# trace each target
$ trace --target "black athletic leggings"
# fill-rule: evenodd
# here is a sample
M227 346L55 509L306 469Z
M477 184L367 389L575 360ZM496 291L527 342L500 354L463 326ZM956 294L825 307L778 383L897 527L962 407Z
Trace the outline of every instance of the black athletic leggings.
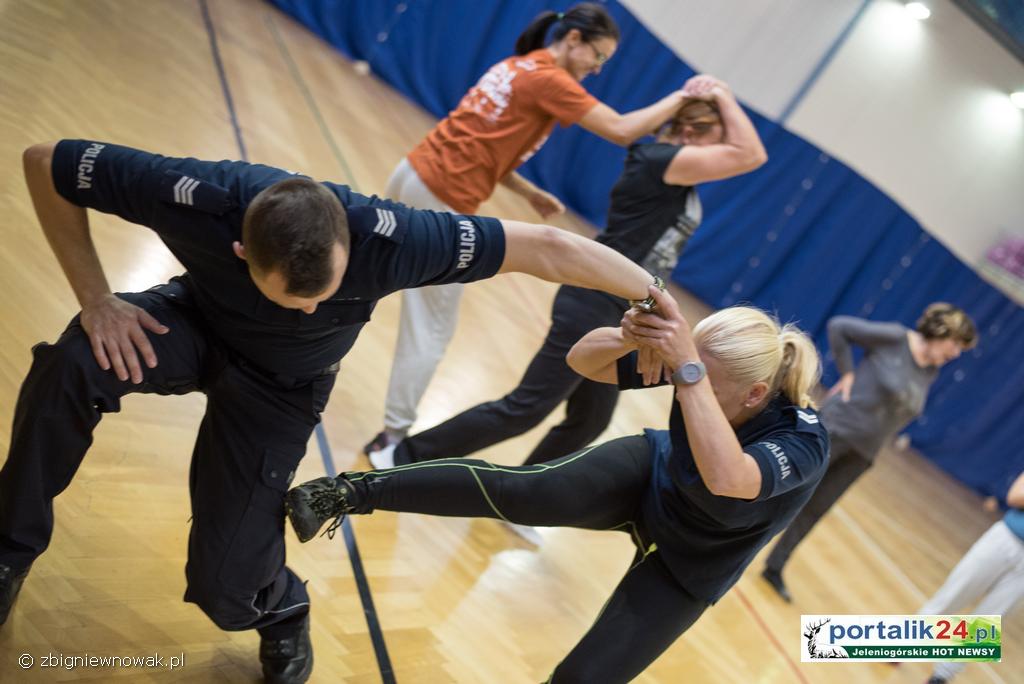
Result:
M430 429L404 439L395 451L395 464L402 464L468 455L526 432L540 423L563 402L567 402L565 419L550 430L525 461L523 465L546 462L576 451L591 443L604 431L611 419L618 397L618 388L612 384L591 381L578 375L566 363L566 354L582 336L595 328L618 325L627 304L601 292L563 285L555 296L552 312L552 323L544 343L530 363L518 385L502 398L475 406Z
M526 525L574 527L599 530L620 530L630 533L638 548L636 557L591 628L553 672L549 682L627 682L637 676L699 618L708 604L685 591L674 579L638 524L640 503L651 474L652 458L647 440L642 435L614 440L543 464L514 467L499 466L479 460L443 459L377 471L345 473L355 489L354 512L369 513L376 509L464 517L489 517Z

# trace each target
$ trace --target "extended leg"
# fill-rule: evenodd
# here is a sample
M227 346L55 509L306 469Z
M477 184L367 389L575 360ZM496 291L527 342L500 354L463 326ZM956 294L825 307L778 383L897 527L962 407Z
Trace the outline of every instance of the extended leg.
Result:
M650 476L651 460L649 445L643 436L620 438L547 463L529 466L504 467L477 460L445 459L362 473L347 473L335 479L322 478L304 484L288 493L289 515L301 540L310 539L328 519L348 513L370 513L375 509L464 517L490 517L520 524L544 526L568 526L595 529L614 529L636 519L636 511Z

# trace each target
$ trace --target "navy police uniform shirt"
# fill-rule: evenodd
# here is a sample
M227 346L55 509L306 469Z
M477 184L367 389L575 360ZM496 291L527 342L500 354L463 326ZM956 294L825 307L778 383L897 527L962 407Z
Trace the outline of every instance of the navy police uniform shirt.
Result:
M346 207L351 238L348 266L338 291L318 306L314 314L280 307L263 296L250 278L246 263L233 253L232 242L241 240L242 221L247 206L262 189L294 175L273 167L237 161L208 162L190 158L170 158L114 144L64 139L56 146L51 170L57 192L74 204L113 214L153 229L188 271L184 278L206 323L231 350L270 373L298 377L315 376L347 354L379 298L400 289L454 282L469 282L494 276L504 260L505 241L503 228L497 219L418 210L384 199L359 195L343 184L323 183Z
M641 524L678 582L693 595L713 603L723 596L738 579L760 549L791 522L812 494L827 469L829 438L815 411L793 405L782 394L770 402L763 411L735 430L743 451L755 459L761 471L762 485L757 498L746 500L712 494L701 479L687 437L683 414L674 395L669 430L645 430L653 454L652 476L642 503ZM636 372L637 355L636 351L618 360L619 389L642 389L642 376Z

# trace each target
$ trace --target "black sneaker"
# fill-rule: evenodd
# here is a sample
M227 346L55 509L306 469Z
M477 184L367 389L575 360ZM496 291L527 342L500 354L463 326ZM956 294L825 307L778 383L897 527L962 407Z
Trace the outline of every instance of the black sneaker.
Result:
M16 600L24 580L28 573L28 568L20 573L14 569L6 565L0 564L0 626L5 623L10 611Z
M301 542L306 542L313 538L324 523L334 517L333 523L324 531L332 539L335 532L342 524L345 514L351 510L352 489L350 484L342 477L335 478L323 477L302 484L290 490L286 495L285 502L286 511L293 528Z
M762 577L771 585L776 592L786 603L792 603L792 597L782 578L780 571L765 568L762 573Z
M381 431L369 442L363 447L362 453L369 458L371 454L385 448L393 443L387 436L386 432Z
M936 676L932 676L927 680L926 684L947 684L947 679L940 677Z
M309 679L313 666L313 654L309 630L309 615L303 621L299 630L294 636L283 639L273 639L261 638L259 653L264 679L267 684L302 684Z

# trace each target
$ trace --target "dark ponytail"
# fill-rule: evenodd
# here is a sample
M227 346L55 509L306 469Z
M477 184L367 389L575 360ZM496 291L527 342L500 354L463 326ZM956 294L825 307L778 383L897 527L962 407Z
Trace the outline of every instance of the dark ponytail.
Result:
M540 48L544 46L546 35L552 24L559 20L559 15L552 11L544 11L537 16L517 39L515 46L515 55L524 55L532 51Z
M522 55L545 46L546 35L551 26L558 23L552 34L552 41L562 40L573 29L578 29L584 41L590 41L604 36L618 41L620 37L619 28L607 11L599 4L586 2L575 5L562 14L547 10L537 16L518 38L515 45L515 55Z

